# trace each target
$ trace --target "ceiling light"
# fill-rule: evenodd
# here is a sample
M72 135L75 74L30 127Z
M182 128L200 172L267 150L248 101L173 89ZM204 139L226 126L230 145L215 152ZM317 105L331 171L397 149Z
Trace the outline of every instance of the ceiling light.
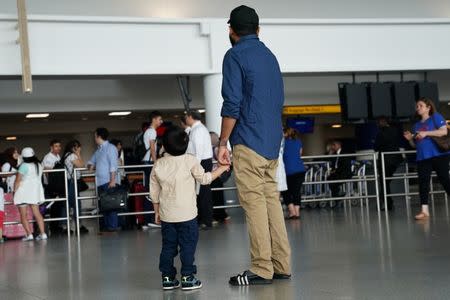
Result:
M129 111L125 111L121 112L111 112L107 115L112 116L126 116L131 114L131 112Z
M17 137L15 136L9 136L11 137L6 137L6 140L9 141L13 141L17 140Z
M340 124L334 124L330 126L333 128L340 128L343 126Z
M48 113L41 113L37 114L28 114L27 113L26 118L45 118L49 117L50 114Z
M198 112L201 113L205 113L206 111L206 109L199 109Z

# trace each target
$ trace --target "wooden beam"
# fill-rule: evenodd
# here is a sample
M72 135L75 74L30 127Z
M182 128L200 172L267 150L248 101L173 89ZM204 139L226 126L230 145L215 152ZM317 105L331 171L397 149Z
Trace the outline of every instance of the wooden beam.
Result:
M21 52L22 74L22 85L24 93L32 93L32 79L30 63L29 38L28 40L28 25L25 0L17 0L18 16L19 41Z

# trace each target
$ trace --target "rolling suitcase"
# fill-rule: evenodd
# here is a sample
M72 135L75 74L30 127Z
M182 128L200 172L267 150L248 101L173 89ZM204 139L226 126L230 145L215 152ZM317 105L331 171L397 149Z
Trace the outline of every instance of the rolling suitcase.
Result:
M9 239L19 238L24 237L26 233L20 221L20 215L18 207L12 204L13 200L12 194L5 194L5 214L4 223L5 221L4 227L3 236ZM33 216L32 212L31 207L28 206L27 216L30 223L33 221ZM30 229L33 233L33 224L30 225ZM14 222L17 224L6 224L9 222Z
M136 212L140 212L144 211L144 201L147 201L144 196L132 196L130 197L131 211ZM141 193L146 192L146 189L142 182L143 181L135 180L132 185L131 192L132 193ZM135 218L135 223L139 226L145 225L145 220L144 215L136 215Z

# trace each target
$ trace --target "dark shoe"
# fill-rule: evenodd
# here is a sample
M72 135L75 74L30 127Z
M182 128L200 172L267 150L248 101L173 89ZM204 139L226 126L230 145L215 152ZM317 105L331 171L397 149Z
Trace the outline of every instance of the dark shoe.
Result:
M274 273L273 278L275 280L286 280L291 279L291 275L286 274Z
M162 284L163 290L171 290L176 289L180 287L180 282L174 277L167 276L163 276L162 279Z
M201 281L197 279L194 275L189 275L191 276L182 276L181 282L181 286L182 290L192 290L199 289L203 286L202 285Z
M263 278L247 270L248 271L245 271L241 274L229 278L229 284L235 286L256 285L260 285L271 284L273 280Z

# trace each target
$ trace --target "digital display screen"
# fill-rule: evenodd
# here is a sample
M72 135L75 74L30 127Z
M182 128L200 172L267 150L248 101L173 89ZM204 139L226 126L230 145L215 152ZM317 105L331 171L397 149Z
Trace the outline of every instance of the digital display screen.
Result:
M288 118L286 121L286 126L290 128L292 128L296 130L300 133L313 133L314 129L314 118L310 117L301 117L297 118Z

